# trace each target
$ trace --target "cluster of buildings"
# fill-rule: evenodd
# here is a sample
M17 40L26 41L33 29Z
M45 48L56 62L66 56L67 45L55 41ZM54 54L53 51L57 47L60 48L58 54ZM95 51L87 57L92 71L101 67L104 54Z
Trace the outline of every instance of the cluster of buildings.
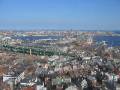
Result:
M51 42L47 41L43 43L49 45L56 51L65 53L65 55L63 55L55 54L51 56L43 55L35 55L30 52L30 54L13 52L0 48L0 90L114 90L118 89L120 81L120 49L116 47L108 47L106 43L102 42L98 44L96 44L92 38L92 34L88 33L76 35L76 32L67 32L66 36L65 34L64 34L62 39ZM16 46L21 44L22 46L23 41L10 38L11 33L7 33L7 37L4 36L0 38L1 42L0 45L6 44ZM34 34L31 32L29 32L30 35ZM25 35L29 33L27 32L26 31ZM50 49L45 49L48 50L52 50ZM48 32L46 33L50 33L52 32ZM39 44L41 43L40 41Z

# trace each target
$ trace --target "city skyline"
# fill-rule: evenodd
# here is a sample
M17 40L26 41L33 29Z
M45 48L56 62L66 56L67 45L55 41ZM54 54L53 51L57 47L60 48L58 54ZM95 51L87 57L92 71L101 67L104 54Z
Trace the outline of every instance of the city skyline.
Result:
M34 0L0 0L0 29L22 29L26 30L31 29L69 29L92 30L120 30L120 11L119 13L120 7L120 1L118 0L58 0Z

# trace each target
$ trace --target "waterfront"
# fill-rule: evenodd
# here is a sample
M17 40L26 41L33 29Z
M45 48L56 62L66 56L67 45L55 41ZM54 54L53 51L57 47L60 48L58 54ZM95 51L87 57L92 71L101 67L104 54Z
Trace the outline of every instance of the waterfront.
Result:
M112 47L116 46L120 46L120 36L96 36L95 35L94 40L98 42L105 41L107 41L105 42L109 45L107 46L114 46Z
M100 42L105 41L106 43L107 44L109 45L107 46L114 46L112 47L116 46L120 46L120 36L106 36L100 35L102 36L98 35L100 36L93 36L93 40L97 42ZM12 37L13 39L17 39L29 41L32 41L35 40L33 41L38 40L53 40L51 41L55 40L59 40L63 38L63 36L19 36L17 37Z
M37 40L57 40L63 37L61 36L15 36L11 38L15 39L26 40L30 41Z

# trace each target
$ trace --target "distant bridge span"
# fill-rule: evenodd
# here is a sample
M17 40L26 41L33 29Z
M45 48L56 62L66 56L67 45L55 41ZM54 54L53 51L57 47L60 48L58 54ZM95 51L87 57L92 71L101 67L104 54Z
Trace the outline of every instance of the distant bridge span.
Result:
M66 52L57 51L53 50L55 51L51 50L47 49L49 48L44 48L40 47L38 48L34 47L30 47L24 46L26 47L22 46L18 46L6 45L0 45L1 46L1 50L5 50L13 52L27 54L34 55L47 56L60 55L74 57L76 57L76 55L72 54L64 53Z

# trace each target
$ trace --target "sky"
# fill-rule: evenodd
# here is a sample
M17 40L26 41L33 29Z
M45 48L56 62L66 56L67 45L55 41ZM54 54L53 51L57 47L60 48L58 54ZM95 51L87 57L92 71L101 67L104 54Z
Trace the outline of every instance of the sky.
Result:
M0 0L0 29L22 29L26 30L31 29L70 29L89 30L120 30L120 0Z

